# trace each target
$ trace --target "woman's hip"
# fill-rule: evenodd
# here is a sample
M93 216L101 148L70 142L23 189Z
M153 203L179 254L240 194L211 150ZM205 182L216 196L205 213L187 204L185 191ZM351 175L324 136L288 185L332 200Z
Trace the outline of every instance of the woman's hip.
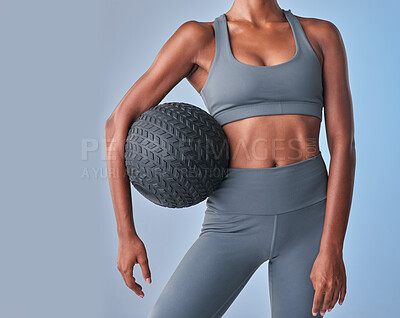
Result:
M207 198L206 202L207 212L262 215L272 215L290 212L301 209L326 199L327 195L327 191L328 175L325 163L321 153L305 160L291 164L283 166L271 168L228 168L228 172L218 188Z

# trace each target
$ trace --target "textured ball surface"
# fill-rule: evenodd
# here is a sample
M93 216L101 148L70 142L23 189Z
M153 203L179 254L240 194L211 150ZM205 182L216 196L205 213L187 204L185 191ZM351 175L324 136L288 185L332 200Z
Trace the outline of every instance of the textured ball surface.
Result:
M220 184L227 172L229 161L229 145L228 140L221 126L210 114L198 107L187 103L179 102L169 102L152 107L137 118L130 128L125 143L125 163L128 176L131 183L142 195L157 205L173 208L181 208L194 205L206 199Z

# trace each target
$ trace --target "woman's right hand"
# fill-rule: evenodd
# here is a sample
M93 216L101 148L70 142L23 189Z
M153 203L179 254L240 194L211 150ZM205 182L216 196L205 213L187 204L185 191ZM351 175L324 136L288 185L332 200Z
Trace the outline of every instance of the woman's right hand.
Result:
M133 236L129 237L121 238L120 237L119 242L117 263L117 267L121 274L127 286L135 292L139 296L143 299L144 295L141 285L137 283L133 275L133 269L135 264L139 264L141 268L142 274L147 283L150 284L151 282L151 274L145 246L141 239L137 236Z

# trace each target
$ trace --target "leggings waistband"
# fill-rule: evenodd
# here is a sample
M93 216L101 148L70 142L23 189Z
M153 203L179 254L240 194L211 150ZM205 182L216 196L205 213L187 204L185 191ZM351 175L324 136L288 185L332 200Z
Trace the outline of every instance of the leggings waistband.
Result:
M321 152L316 155L303 161L278 167L266 168L229 168L227 173L220 185L206 200L207 212L213 212L244 214L269 215L279 214L294 211L316 203L326 199L327 195L327 191L328 173Z

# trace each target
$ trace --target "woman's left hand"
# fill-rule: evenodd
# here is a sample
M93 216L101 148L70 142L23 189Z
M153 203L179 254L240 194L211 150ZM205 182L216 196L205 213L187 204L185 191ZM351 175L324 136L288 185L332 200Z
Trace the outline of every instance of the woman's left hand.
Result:
M315 292L313 301L312 314L316 316L323 297L324 299L320 312L323 317L327 309L330 312L333 308L338 300L340 294L339 304L342 305L346 292L346 273L342 255L342 253L332 252L327 252L320 251L314 263L310 276Z

